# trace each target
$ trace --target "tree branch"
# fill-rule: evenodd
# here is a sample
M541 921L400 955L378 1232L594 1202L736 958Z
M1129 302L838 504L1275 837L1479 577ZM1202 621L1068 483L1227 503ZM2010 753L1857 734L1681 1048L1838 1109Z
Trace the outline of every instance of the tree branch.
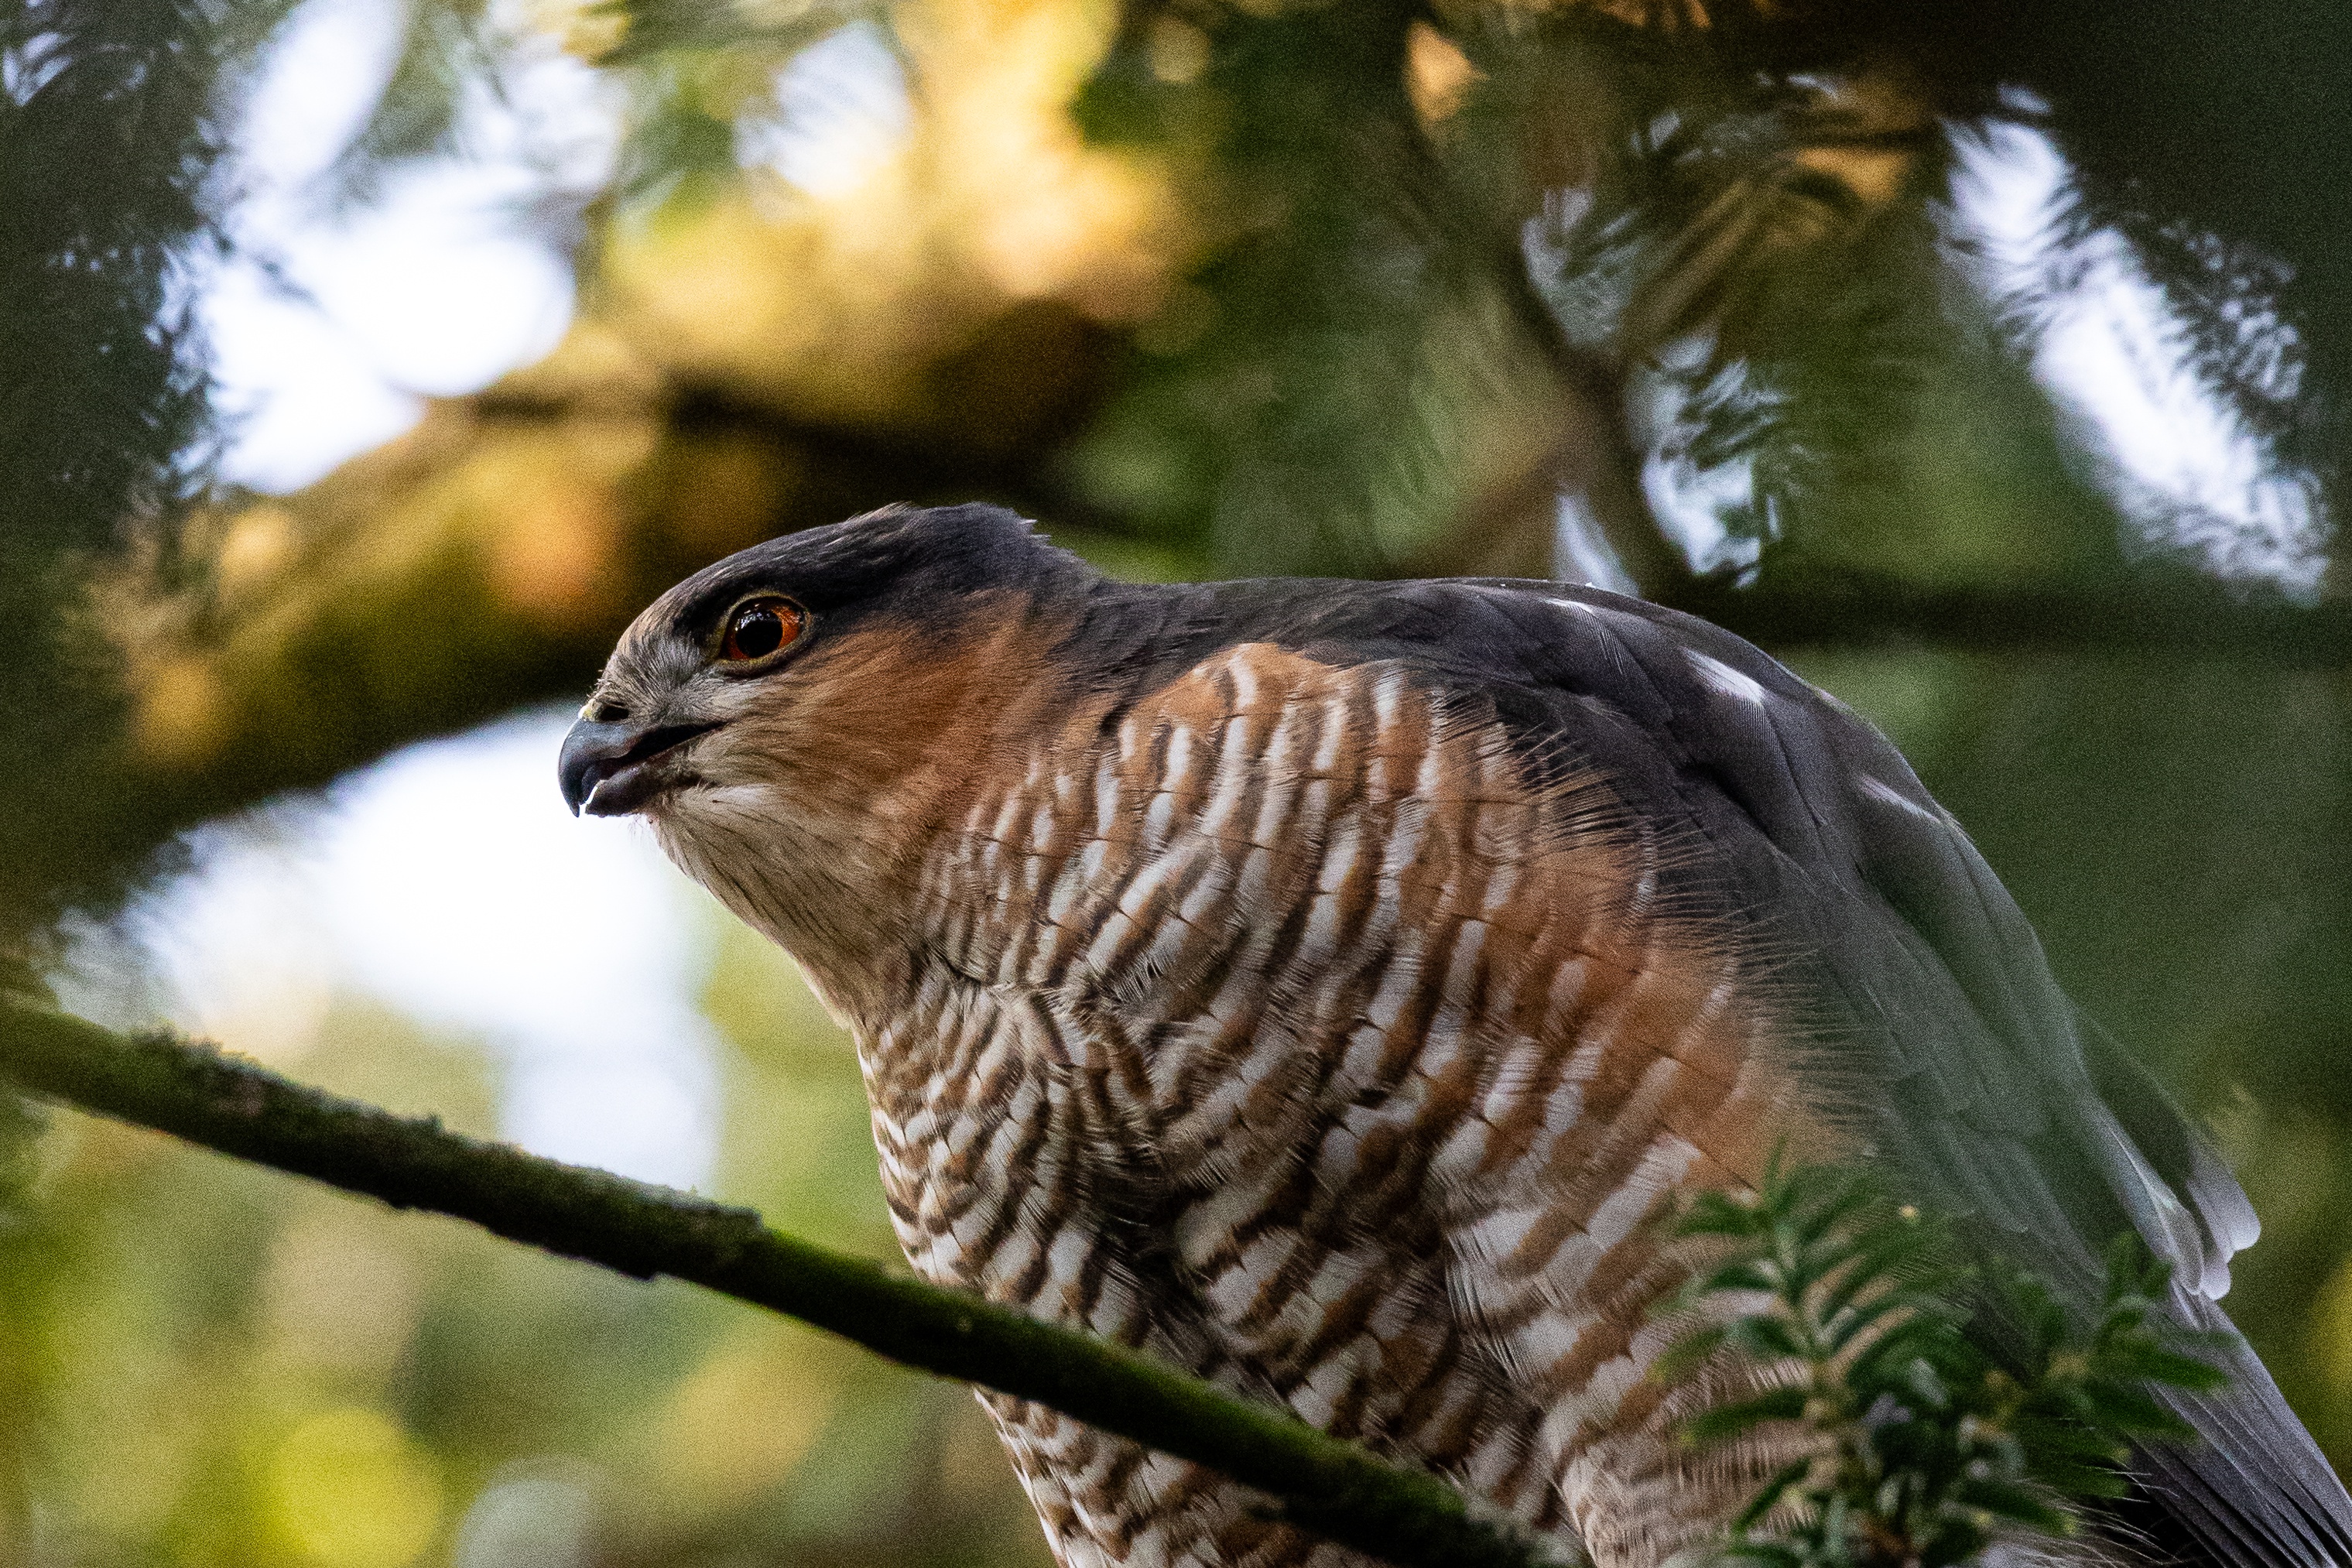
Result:
M2241 599L2223 584L2185 577L2131 587L2041 587L1924 588L1890 580L1859 580L1741 589L1717 579L1697 579L1660 602L1714 622L1776 653L1808 647L1856 647L1894 643L1977 651L2034 651L2076 655L2167 655L2253 661L2288 669L2352 668L2352 601L2328 600L2307 607L2271 597Z
M127 1038L64 1014L0 1004L0 1074L26 1090L402 1207L463 1218L504 1237L642 1279L668 1275L821 1327L905 1364L1050 1406L1097 1427L1215 1470L1272 1497L1276 1518L1404 1568L1534 1568L1558 1560L1538 1540L1433 1475L1395 1467L1275 1409L1241 1400L1129 1350L768 1230L755 1213L461 1137L430 1119L410 1119L327 1095L212 1049L158 1036Z

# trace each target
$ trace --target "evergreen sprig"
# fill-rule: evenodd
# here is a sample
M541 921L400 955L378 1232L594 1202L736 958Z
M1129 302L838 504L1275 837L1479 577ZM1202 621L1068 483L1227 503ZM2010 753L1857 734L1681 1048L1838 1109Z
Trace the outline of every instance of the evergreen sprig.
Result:
M1727 1252L1677 1299L1683 1310L1712 1310L1722 1321L1685 1336L1668 1355L1667 1375L1683 1375L1726 1352L1765 1369L1767 1389L1707 1409L1685 1426L1685 1440L1705 1447L1793 1425L1807 1452L1777 1473L1702 1556L1771 1568L1934 1568L1969 1560L2003 1533L2075 1534L2080 1500L2118 1498L2127 1488L2122 1468L2135 1442L2194 1436L2153 1391L2214 1389L2224 1374L2193 1352L2200 1337L2175 1329L2159 1306L2170 1270L2128 1232L2108 1249L2104 1296L2087 1324L2069 1312L2047 1283L2016 1269L1968 1266L1949 1223L1890 1200L1870 1178L1829 1167L1776 1168L1752 1197L1706 1194L1685 1214L1682 1233L1727 1242ZM1998 1354L1977 1331L1990 1318L2005 1329Z

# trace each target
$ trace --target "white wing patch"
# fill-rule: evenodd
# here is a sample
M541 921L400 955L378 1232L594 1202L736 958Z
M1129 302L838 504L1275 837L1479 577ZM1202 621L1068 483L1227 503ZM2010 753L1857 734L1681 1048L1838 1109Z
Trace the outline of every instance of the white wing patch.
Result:
M1767 700L1767 691L1758 681L1710 655L1685 648L1685 655L1701 679L1718 694L1761 707Z
M1875 799L1895 806L1921 818L1940 824L1945 820L1938 813L1878 778L1865 774L1862 780L1862 792Z

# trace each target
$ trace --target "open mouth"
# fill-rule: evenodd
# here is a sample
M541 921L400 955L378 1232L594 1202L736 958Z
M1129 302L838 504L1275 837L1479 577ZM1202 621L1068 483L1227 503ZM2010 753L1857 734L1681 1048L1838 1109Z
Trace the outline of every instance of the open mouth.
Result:
M663 762L688 742L721 726L713 722L657 728L635 738L624 750L588 759L573 783L578 811L596 816L625 815L639 809L661 794L688 781L682 771Z

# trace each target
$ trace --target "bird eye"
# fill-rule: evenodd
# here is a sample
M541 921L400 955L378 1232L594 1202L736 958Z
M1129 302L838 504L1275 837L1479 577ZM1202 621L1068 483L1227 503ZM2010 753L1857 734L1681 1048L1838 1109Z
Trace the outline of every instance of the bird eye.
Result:
M793 643L806 626L806 612L796 603L781 595L766 595L746 599L728 613L719 650L721 658L730 662L748 662L761 659Z

